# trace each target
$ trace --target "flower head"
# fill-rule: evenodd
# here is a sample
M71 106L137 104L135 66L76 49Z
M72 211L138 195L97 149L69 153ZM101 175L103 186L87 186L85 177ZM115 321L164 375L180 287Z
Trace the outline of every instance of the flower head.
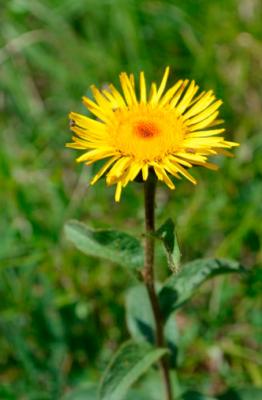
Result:
M83 103L96 118L96 120L74 112L70 113L71 129L74 133L72 140L67 146L85 151L76 161L90 165L98 160L107 159L103 166L93 178L91 184L96 183L99 178L106 174L106 184L111 185L116 184L115 200L119 202L122 189L140 173L144 181L148 179L149 170L153 170L159 180L164 181L170 189L176 188L170 176L178 178L185 177L196 185L196 180L187 170L196 164L212 169L217 169L217 165L207 162L208 156L219 154L230 155L227 150L239 144L225 140L220 134L224 133L225 128L217 128L223 121L218 118L218 110L223 101L216 99L212 91L204 92L196 95L199 88L194 81L180 80L165 92L169 71L168 66L159 85L152 83L148 94L144 73L140 72L139 85L139 93L137 93L133 73L129 76L125 73L120 73L120 81L122 89L122 94L112 85L100 90L91 85L94 101L87 97L83 97Z

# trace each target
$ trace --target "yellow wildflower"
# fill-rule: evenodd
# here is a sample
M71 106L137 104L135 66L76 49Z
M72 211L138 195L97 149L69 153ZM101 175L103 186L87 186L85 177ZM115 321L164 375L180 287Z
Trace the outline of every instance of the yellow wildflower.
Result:
M119 74L123 95L112 84L101 90L91 85L94 101L87 97L83 97L83 103L96 119L72 112L70 113L71 129L75 135L67 146L85 151L76 161L89 165L101 159L108 159L100 170L93 178L91 184L95 182L106 173L106 184L111 185L116 184L115 200L119 202L122 189L140 173L144 181L148 179L149 170L154 171L158 179L165 182L170 189L176 188L170 176L178 178L183 176L196 185L196 180L187 170L196 164L213 169L217 169L217 165L207 162L208 157L218 154L231 155L227 150L239 144L225 140L220 134L224 133L225 128L217 128L223 121L218 119L219 111L222 101L216 99L212 91L202 92L197 96L198 87L194 81L180 80L165 92L169 71L168 66L159 86L152 82L148 95L144 73L140 72L139 93L137 93L133 73L129 76L125 73Z

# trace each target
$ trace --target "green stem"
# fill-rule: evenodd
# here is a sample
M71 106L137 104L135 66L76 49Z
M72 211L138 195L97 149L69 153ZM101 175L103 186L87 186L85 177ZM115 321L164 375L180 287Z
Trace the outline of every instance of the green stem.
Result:
M155 288L154 275L154 239L153 235L155 231L155 202L156 180L155 176L150 175L144 185L145 203L145 226L146 230L145 245L145 262L142 274L145 285L148 293L154 317L156 330L156 345L161 348L165 347L164 331L163 330L164 326L158 299ZM166 400L173 400L169 369L169 364L165 355L160 361L160 368L162 373L166 395Z

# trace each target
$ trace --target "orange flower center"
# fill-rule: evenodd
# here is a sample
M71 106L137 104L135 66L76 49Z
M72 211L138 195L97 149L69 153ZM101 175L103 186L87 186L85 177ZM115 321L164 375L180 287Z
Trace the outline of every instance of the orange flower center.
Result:
M149 139L159 135L159 133L160 133L158 128L154 123L146 121L139 121L134 127L134 132L137 136L142 138Z

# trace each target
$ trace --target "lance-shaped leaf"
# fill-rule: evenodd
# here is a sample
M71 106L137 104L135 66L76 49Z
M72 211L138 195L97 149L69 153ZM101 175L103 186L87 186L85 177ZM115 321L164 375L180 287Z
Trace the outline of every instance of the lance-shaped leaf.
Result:
M122 400L126 394L130 386L155 363L159 359L169 350L165 349L156 349L146 343L137 343L132 341L128 341L121 346L106 370L101 382L99 393L99 400Z
M224 259L199 259L182 265L180 272L176 275L172 276L166 281L159 294L159 300L163 316L167 319L171 312L179 307L192 297L199 286L208 279L221 274L246 271L244 269L237 261Z
M126 298L126 315L127 325L130 333L135 340L142 341L146 341L152 344L155 344L155 323L151 306L145 286L141 284L133 287L128 290ZM177 345L178 337L176 323L174 318L170 318L164 326L164 332L165 342L170 352L169 359L171 368L175 368L177 360Z
M138 239L126 233L108 229L109 230L96 230L88 227L84 224L78 221L69 221L65 226L65 232L67 239L71 241L76 247L78 249L87 255L108 260L121 265L133 271L138 271L143 265L144 256L143 249Z
M174 222L170 218L165 221L165 222L155 233L156 237L162 240L165 250L167 257L168 265L171 270L176 273L179 271L181 255L176 235Z

